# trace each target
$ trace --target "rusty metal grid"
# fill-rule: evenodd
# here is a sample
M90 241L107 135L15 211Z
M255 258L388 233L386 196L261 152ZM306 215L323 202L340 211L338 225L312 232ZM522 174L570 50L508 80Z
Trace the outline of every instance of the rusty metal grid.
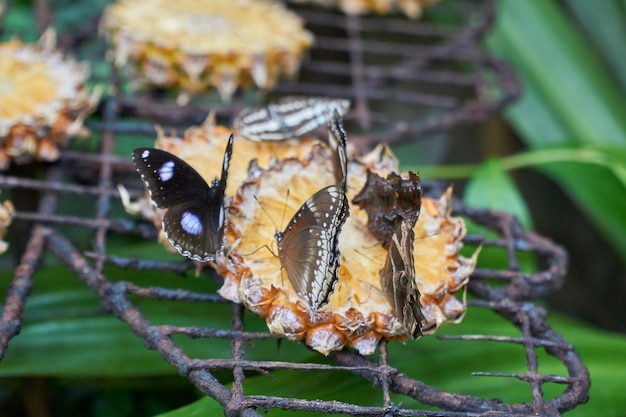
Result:
M210 316L212 303L227 303L217 295L153 287L143 287L102 274L106 263L148 274L166 270L180 273L194 268L190 261L162 262L114 257L106 251L110 234L137 234L153 240L156 234L152 226L127 218L112 218L111 207L118 204L117 183L126 183L135 197L142 194L142 185L129 159L112 153L120 134L130 133L153 138L153 122L187 127L204 119L208 109L196 105L182 109L154 96L124 96L103 98L99 113L102 119L89 123L100 144L99 153L65 150L59 162L46 167L44 179L27 178L10 172L0 175L0 188L31 191L40 197L35 210L18 206L16 219L32 224L22 257L7 293L0 323L0 359L20 329L25 305L44 254L51 253L67 265L68 271L82 279L98 296L104 309L128 324L132 331L203 393L218 400L227 416L257 416L262 410L279 409L350 415L504 416L559 415L588 400L589 373L573 347L544 322L545 311L529 301L557 290L563 281L568 257L562 248L545 238L524 230L512 215L470 208L455 200L452 210L494 232L494 239L472 234L465 239L466 245L498 248L506 253L509 267L502 270L476 269L468 288L477 297L468 302L468 307L494 310L519 330L522 336L470 335L454 336L458 339L522 345L528 371L520 374L476 373L482 376L515 378L528 383L531 395L527 403L511 404L441 390L420 381L420 375L407 375L395 368L383 342L376 361L347 349L329 354L327 364L245 360L250 341L278 338L268 332L247 332L241 305L232 305L232 327L220 329L151 324L132 300L137 297L205 303ZM475 43L488 27L493 15L492 2L459 2L464 24L451 30L398 18L347 18L335 13L309 8L298 8L313 30L319 22L345 29L346 42L318 42L316 49L332 44L348 53L347 65L315 60L315 50L298 83L282 83L279 89L281 94L319 94L351 97L355 108L347 117L360 132L349 138L366 148L382 139L398 142L466 123L481 121L513 99L518 92L517 83L506 65L477 51ZM248 370L266 375L282 369L303 373L337 371L351 373L382 389L379 407L367 407L343 402L280 397L280 393L249 395L243 387ZM368 27L375 36L398 23L403 30L436 39L424 54L414 50L403 59L386 68L384 77L376 79L377 70L363 63L363 52L370 49ZM426 84L449 83L460 87L449 96L455 99L443 106L413 94L398 96L389 82L413 73ZM231 359L191 359L172 339L173 335L231 341ZM94 211L81 217L61 212L59 201L68 194L92 198ZM565 375L550 375L539 373L537 354L542 350L565 365ZM91 248L85 253L62 231L72 227L94 231ZM392 107L398 103L415 109L415 119L395 121L386 115L383 103ZM531 275L520 272L518 253L531 252L537 256L541 270ZM397 393L437 409L410 409L391 402L390 393ZM314 73L328 74L329 68L346 73L342 91L332 81L320 82ZM234 103L217 107L219 117L228 118L243 104L241 96ZM543 398L543 384L561 384L565 391L552 399ZM215 376L215 370L232 370L229 386ZM440 191L434 184L424 185L426 195L438 195ZM463 67L464 72L449 72L454 67ZM371 91L389 93L376 96Z

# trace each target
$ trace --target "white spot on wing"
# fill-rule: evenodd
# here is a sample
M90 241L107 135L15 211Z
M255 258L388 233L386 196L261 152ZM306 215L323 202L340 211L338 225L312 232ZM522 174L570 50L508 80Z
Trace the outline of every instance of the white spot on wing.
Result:
M190 212L184 212L181 218L181 222L180 224L183 229L188 233L194 235L198 235L203 232L203 227L200 220L198 216Z
M143 151L141 156L143 160L144 159L145 159L150 155L150 151L147 149Z
M173 177L174 173L174 168L175 164L174 161L167 161L158 169L159 177L160 175L160 180L164 182L168 181Z

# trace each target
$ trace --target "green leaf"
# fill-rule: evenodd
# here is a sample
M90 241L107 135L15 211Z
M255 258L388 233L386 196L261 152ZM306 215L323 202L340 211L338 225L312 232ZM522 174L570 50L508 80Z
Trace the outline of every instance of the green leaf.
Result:
M529 87L536 92L550 109L555 123L563 124L565 139L579 143L603 143L626 147L626 119L622 116L626 102L619 86L606 72L592 48L556 2L514 2L500 0L498 4L498 17L495 29L487 44L494 51L502 55L513 64L524 82L525 95ZM531 138L541 137L542 132L536 130ZM527 119L519 123L533 124L533 119ZM531 139L532 143L540 142Z
M626 42L626 6L619 0L607 0L592 2L585 0L565 0L565 3L575 16L577 20L582 26L597 50L608 65L612 73L621 85L623 90L626 91L626 60L623 59Z
M474 173L467 185L464 195L464 202L472 207L504 211L515 215L523 226L528 229L532 229L532 220L525 202L523 198L515 184L498 160L494 159L487 159Z

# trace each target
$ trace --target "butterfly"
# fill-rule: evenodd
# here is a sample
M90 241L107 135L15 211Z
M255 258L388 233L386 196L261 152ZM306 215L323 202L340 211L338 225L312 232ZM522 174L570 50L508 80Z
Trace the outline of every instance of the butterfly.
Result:
M241 136L254 141L280 141L300 137L313 131L327 122L329 113L336 111L343 116L348 110L350 106L349 100L345 99L314 98L300 97L286 97L276 102L259 108L245 109L239 113L235 120L234 125Z
M277 232L275 236L278 250L278 256L296 293L301 297L306 300L311 310L316 311L327 304L338 279L339 257L338 240L341 229L349 213L348 201L344 191L338 185L332 185L319 190L304 203L294 215L283 232Z
M416 281L413 253L414 237L413 225L411 221L404 219L399 221L389 243L388 252L384 266L380 271L381 286L384 294L390 303L394 314L401 321L409 337L416 338L422 335L422 329L425 325L425 318L422 312L422 306L420 302L420 293Z
M141 148L133 150L133 161L145 184L156 207L167 209L163 217L162 227L169 241L181 254L197 261L210 261L223 251L226 210L224 203L225 193L234 137L231 135L227 144L223 161L221 177L213 180L210 187L195 169L181 159L168 152L152 148Z
M277 232L275 236L278 248L278 256L282 266L286 271L288 278L297 294L306 300L311 310L316 311L327 304L337 281L340 255L338 247L339 234L349 214L349 204L345 193L346 189L347 162L346 153L346 135L342 125L341 117L338 111L333 111L328 120L330 135L329 141L335 153L334 161L337 184L328 186L318 191L305 202L294 215L283 232Z
M328 121L329 139L328 141L335 154L334 163L334 170L337 183L345 192L347 184L347 166L346 133L343 127L342 118L339 112L335 109L330 114Z
M408 177L402 177L393 172L385 179L373 172L368 170L366 183L362 190L353 198L352 202L368 213L368 229L386 248L394 234L399 220L409 220L414 226L421 210L421 197L422 193L420 176L409 171Z

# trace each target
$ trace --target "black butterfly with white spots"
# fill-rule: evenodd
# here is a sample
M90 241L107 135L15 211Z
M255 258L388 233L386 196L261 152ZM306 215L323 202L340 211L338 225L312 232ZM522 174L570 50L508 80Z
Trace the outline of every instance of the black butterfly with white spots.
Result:
M224 200L233 143L233 135L231 135L226 146L222 168L221 178L215 178L210 187L199 173L183 160L168 152L152 148L141 148L133 150L133 161L145 184L156 207L166 209L162 223L163 229L168 239L181 254L195 260L204 262L214 260L218 254L223 253L226 212Z

